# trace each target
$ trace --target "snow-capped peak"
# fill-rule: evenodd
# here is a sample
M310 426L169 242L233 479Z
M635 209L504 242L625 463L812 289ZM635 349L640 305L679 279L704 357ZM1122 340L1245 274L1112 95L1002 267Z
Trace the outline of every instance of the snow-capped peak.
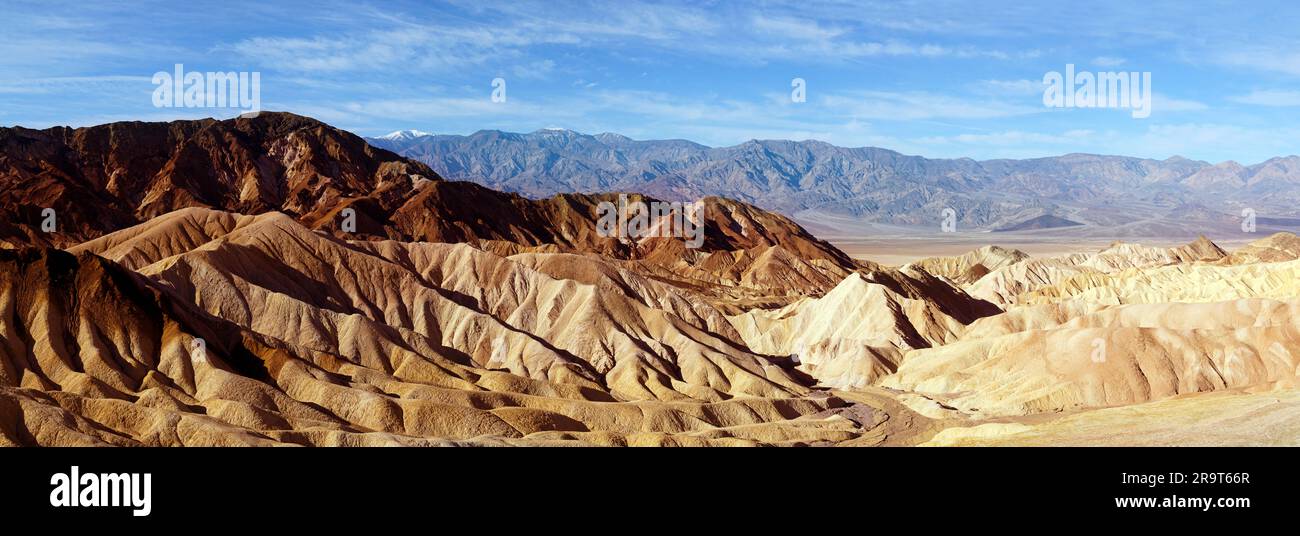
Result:
M572 135L577 133L568 129L560 127L545 127L534 132L536 133L552 135Z
M400 130L380 137L377 139L394 140L408 140L426 136L430 136L433 134L417 130Z

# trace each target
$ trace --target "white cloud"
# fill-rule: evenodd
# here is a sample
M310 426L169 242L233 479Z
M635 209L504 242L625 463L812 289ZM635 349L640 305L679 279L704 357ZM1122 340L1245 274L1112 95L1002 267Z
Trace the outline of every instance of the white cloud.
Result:
M751 22L753 29L763 33L778 34L782 37L796 39L817 41L832 39L845 33L846 29L837 27L824 27L815 21L781 17L774 17L759 15L753 18Z
M301 72L373 71L390 68L442 71L478 65L493 65L496 60L529 57L535 45L561 45L589 48L627 48L642 46L692 55L734 59L760 63L776 60L799 60L825 63L875 57L901 57L1010 59L1036 57L1038 50L1011 52L966 44L920 42L896 38L863 38L862 26L831 25L824 22L791 15L733 13L741 24L734 24L714 11L685 6L633 4L594 4L541 20L535 13L557 11L556 5L523 2L485 8L478 21L459 19L451 25L373 11L359 15L351 32L292 37L274 36L249 37L219 48L230 50L259 65ZM529 69L537 77L546 75Z
M489 120L505 117L520 118L534 118L538 121L548 121L563 117L575 117L577 113L564 110L558 110L540 103L530 102L509 96L505 102L492 102L489 92L484 91L482 97L443 97L419 99L384 99L344 103L342 110L350 113L392 120L432 120L454 118L482 118Z
M1300 106L1300 91L1282 90L1256 90L1247 94L1227 97L1228 100L1239 103L1252 105L1274 107L1289 107Z
M414 71L442 70L480 64L520 55L519 46L536 43L540 40L555 43L570 42L566 35L555 35L545 39L504 29L498 32L485 29L463 28L434 31L424 28L406 28L373 32L352 36L299 38L255 37L243 40L227 47L250 63L297 72L338 72L373 71L398 68Z
M1095 66L1104 68L1117 67L1125 64L1127 60L1123 58L1108 56L1100 56L1093 59L1091 63Z
M972 89L983 94L1014 96L1022 96L1041 95L1047 86L1040 80L1018 79L1020 80L982 80L972 85Z
M1199 111L1208 109L1209 107L1203 103L1193 100L1173 98L1161 93L1153 93L1152 98L1153 102L1151 108L1153 114L1164 112L1176 112Z
M519 65L513 68L513 72L515 76L526 79L543 79L548 77L555 67L555 62L548 59L533 62L523 65Z
M1289 43L1282 46L1271 47L1255 46L1216 50L1208 56L1210 60L1221 65L1294 75L1300 75L1300 52L1296 52L1297 44Z
M150 76L111 75L105 76L76 76L36 78L0 81L0 93L19 94L40 94L56 92L64 92L75 93L79 91L88 92L100 92L110 90L126 90L143 88L152 91L153 87Z
M991 99L970 99L951 95L917 91L907 92L864 91L824 96L821 103L833 111L846 116L863 119L889 120L950 119L983 119L1014 116L1044 112L1044 107L1009 103Z

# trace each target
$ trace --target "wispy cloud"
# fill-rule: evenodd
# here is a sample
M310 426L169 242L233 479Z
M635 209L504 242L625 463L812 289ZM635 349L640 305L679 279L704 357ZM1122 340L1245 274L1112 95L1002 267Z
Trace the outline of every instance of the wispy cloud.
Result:
M1284 5L1203 6L1168 0L1143 3L1103 0L1078 5L928 0L770 0L758 4L659 0L485 3L473 0L355 4L343 0L227 1L197 11L176 3L150 2L146 18L138 6L58 0L9 0L0 28L0 91L5 124L43 125L115 118L210 116L210 111L154 109L146 76L180 62L192 70L261 71L264 108L298 112L371 135L407 128L444 132L470 132L483 128L530 130L554 124L587 131L613 131L646 138L683 137L713 145L733 144L751 137L821 139L843 145L878 145L926 155L989 157L1082 151L1157 154L1183 142L1188 157L1249 159L1266 151L1295 152L1284 133L1300 120L1300 91L1291 92L1300 67L1300 44L1292 31L1300 22L1300 8ZM1093 70L1153 70L1156 86L1152 118L1135 122L1127 110L1050 110L1042 106L1042 74L1067 63ZM808 102L790 102L790 78L806 78ZM507 78L509 100L492 103L490 80Z
M782 17L773 17L762 15L756 15L752 20L751 24L754 30L765 33L770 32L787 38L810 41L823 41L833 39L842 35L848 31L844 27L824 26L816 21Z
M1175 98L1161 93L1154 93L1152 96L1152 109L1153 113L1173 112L1184 112L1201 111L1209 109L1209 106L1201 102L1195 100Z
M546 59L515 66L512 71L515 76L525 79L546 79L554 69L556 64L553 60Z
M1300 45L1296 42L1292 42L1273 46L1262 46L1258 45L1227 47L1223 47L1212 52L1208 57L1212 62L1226 66L1268 72L1280 73L1295 76L1300 76L1300 52L1296 52Z
M138 90L145 89L152 90L151 77L147 76L119 75L107 75L103 76L73 76L20 79L0 81L0 93L21 94L45 94L57 92L100 91L114 87L124 89L134 88Z
M971 84L971 88L977 93L989 95L1014 96L1022 97L1042 94L1047 86L1040 80L1017 79L1015 80L981 80Z
M1018 149L1034 145L1067 146L1072 144L1076 146L1095 137L1098 133L1087 129L1078 129L1056 134L1013 130L974 134L970 133L946 136L933 136L916 138L911 142L935 149L945 146L968 146L986 146ZM1050 149L1049 154L1060 149Z
M256 37L245 39L228 46L229 50L256 65L296 72L365 72L384 71L398 67L419 72L438 72L469 65L478 65L520 55L519 47L542 43L557 43L574 42L572 37L557 35L548 37L523 34L508 30L495 32L488 29L462 28L405 28L370 32L352 36L317 36L308 38Z
M920 91L900 92L872 91L861 91L825 96L821 103L828 108L849 117L876 120L964 119L982 119L1006 117L1044 112L1044 107L1006 102L990 99L974 99L951 95Z
M479 8L497 16L454 19L454 23L419 21L378 12L358 17L351 32L301 36L259 36L242 39L225 48L261 65L297 71L374 70L398 66L419 70L445 70L526 55L530 46L563 45L580 49L640 46L694 56L760 62L797 59L803 62L824 63L876 57L919 57L972 59L1002 59L1036 57L1037 50L1005 50L960 43L918 42L899 38L873 39L861 29L792 16L749 15L743 24L730 23L728 16L686 6L631 3L585 5L578 9L526 2ZM535 13L563 11L565 16L541 20Z
M1256 90L1244 95L1239 95L1229 96L1227 100L1243 104L1273 107L1291 107L1300 106L1300 91L1284 90Z

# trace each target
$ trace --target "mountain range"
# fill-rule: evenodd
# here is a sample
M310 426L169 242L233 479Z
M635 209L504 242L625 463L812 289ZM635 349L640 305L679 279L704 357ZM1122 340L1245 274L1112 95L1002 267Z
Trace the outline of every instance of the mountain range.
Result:
M952 210L961 228L980 230L1015 228L1042 215L1077 222L1085 227L1109 229L1142 228L1154 236L1210 233L1239 226L1244 209L1251 209L1260 223L1285 228L1300 224L1300 156L1286 156L1247 166L1230 161L1214 164L1175 156L1164 160L1085 154L1018 160L931 159L873 147L845 148L818 141L754 140L730 147L710 147L684 140L637 140L611 133L588 135L562 129L546 129L524 134L484 129L469 135L434 135L405 131L367 140L372 144L426 164L444 176L538 198L564 192L633 191L672 200L688 200L706 196L723 196L790 215L801 221L816 221L820 215L847 216L860 222L919 227L928 231L939 227L946 208Z
M181 208L199 206L250 214L278 211L292 216L306 226L341 235L342 210L354 210L356 229L345 234L351 237L438 241L508 241L522 245L597 252L623 258L652 257L654 248L667 242L653 239L636 242L599 236L594 225L601 201L617 202L613 195L557 194L537 201L464 182L446 180L426 166L369 145L360 138L309 118L286 113L270 113L254 118L143 123L118 123L75 129L60 127L43 130L0 127L0 213L6 226L0 229L0 241L65 245L85 241ZM712 198L705 203L703 252L781 245L808 259L830 259L845 267L854 262L783 217L729 200ZM52 209L58 224L49 232L39 232L43 209ZM763 233L745 234L734 231L747 226L767 230ZM633 201L654 199L635 195Z

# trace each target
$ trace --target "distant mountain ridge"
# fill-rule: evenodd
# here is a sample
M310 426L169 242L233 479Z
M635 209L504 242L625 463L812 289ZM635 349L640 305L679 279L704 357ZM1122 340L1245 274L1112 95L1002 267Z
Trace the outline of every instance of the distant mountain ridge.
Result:
M1082 224L1067 219L1052 215L1044 215L1013 225L994 229L995 232L1005 232L1066 227L1077 226Z
M1115 227L1141 218L1224 223L1249 207L1263 216L1295 216L1300 205L1300 156L1279 157L1247 167L1232 161L1215 164L1176 156L1164 160L1084 154L1017 160L932 159L874 147L845 148L818 141L754 140L730 147L711 147L684 140L635 140L611 132L594 135L551 129L522 134L487 129L468 135L432 135L398 139L368 138L372 144L426 164L445 177L471 181L536 198L563 192L638 191L666 199L685 200L711 195L730 197L791 215L807 210L854 216L864 221L902 225L937 225L944 209L953 208L962 227L991 229L1009 227L1049 214L1088 225Z

